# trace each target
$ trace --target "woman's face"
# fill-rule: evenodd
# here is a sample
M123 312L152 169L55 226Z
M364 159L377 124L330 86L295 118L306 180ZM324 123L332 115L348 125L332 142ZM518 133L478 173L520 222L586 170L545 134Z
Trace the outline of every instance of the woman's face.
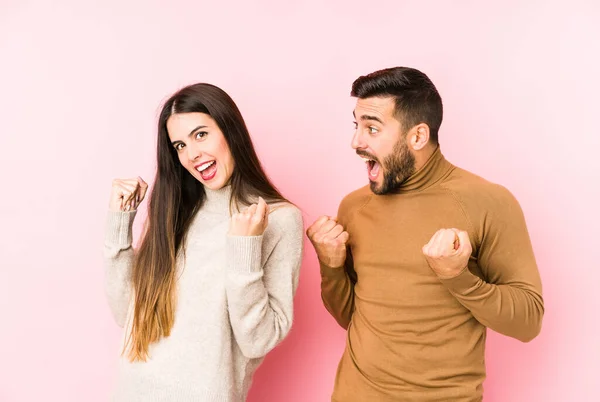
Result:
M222 132L212 117L206 113L180 113L171 115L166 124L170 140L178 155L180 163L198 180L206 187L213 190L220 189L229 183L235 166L232 154Z

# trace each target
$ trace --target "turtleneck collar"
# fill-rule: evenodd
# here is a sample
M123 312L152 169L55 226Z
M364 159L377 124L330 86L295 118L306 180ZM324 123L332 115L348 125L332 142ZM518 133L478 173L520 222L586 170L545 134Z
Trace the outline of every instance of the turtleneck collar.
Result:
M216 190L209 189L208 187L204 187L206 195L206 199L201 208L205 211L210 212L225 213L229 213L230 203L232 193L232 189L231 185L226 185L220 189Z
M454 166L445 159L438 144L438 146L434 152L423 166L407 179L398 189L396 193L400 194L420 191L430 187L446 176Z

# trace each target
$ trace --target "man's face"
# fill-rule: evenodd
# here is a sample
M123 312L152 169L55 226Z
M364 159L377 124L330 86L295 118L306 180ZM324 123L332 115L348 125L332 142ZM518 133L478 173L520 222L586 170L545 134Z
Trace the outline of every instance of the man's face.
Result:
M415 172L415 159L408 146L407 139L401 123L395 115L395 106L394 97L385 97L358 98L354 112L356 129L352 141L352 146L367 164L367 169L371 190L376 194L381 195L395 192L405 180Z

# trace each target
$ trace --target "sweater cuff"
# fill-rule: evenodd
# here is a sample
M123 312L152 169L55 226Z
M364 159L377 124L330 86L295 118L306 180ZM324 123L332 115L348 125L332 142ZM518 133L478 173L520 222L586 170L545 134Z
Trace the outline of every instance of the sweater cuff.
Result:
M262 245L263 235L259 236L227 236L226 249L226 253L228 260L228 269L233 272L244 273L259 272L262 268L261 264L262 256Z
M125 212L117 211L109 211L107 218L105 237L105 245L116 246L122 249L130 247L132 243L133 232L132 227L137 210Z
M333 268L328 266L324 264L319 261L320 267L321 276L326 278L330 278L334 279L343 277L346 275L346 271L344 267Z
M468 293L468 290L478 286L481 280L479 277L470 272L467 266L460 274L454 277L450 278L438 278L448 289L454 293L461 294Z

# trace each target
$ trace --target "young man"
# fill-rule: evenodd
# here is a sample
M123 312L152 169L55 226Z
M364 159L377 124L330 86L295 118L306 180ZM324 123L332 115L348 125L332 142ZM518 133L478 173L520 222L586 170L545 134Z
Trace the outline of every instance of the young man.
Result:
M460 401L481 401L485 376L484 356L486 327L527 343L539 334L544 310L540 278L522 211L516 199L505 189L451 164L442 155L438 140L438 131L442 121L442 101L434 85L425 74L412 68L398 67L383 70L358 78L353 85L351 95L357 98L354 114L356 127L351 145L366 162L370 185L353 192L342 200L337 218L322 216L306 231L319 257L322 280L322 298L326 308L348 333L346 349L339 364L332 402Z

